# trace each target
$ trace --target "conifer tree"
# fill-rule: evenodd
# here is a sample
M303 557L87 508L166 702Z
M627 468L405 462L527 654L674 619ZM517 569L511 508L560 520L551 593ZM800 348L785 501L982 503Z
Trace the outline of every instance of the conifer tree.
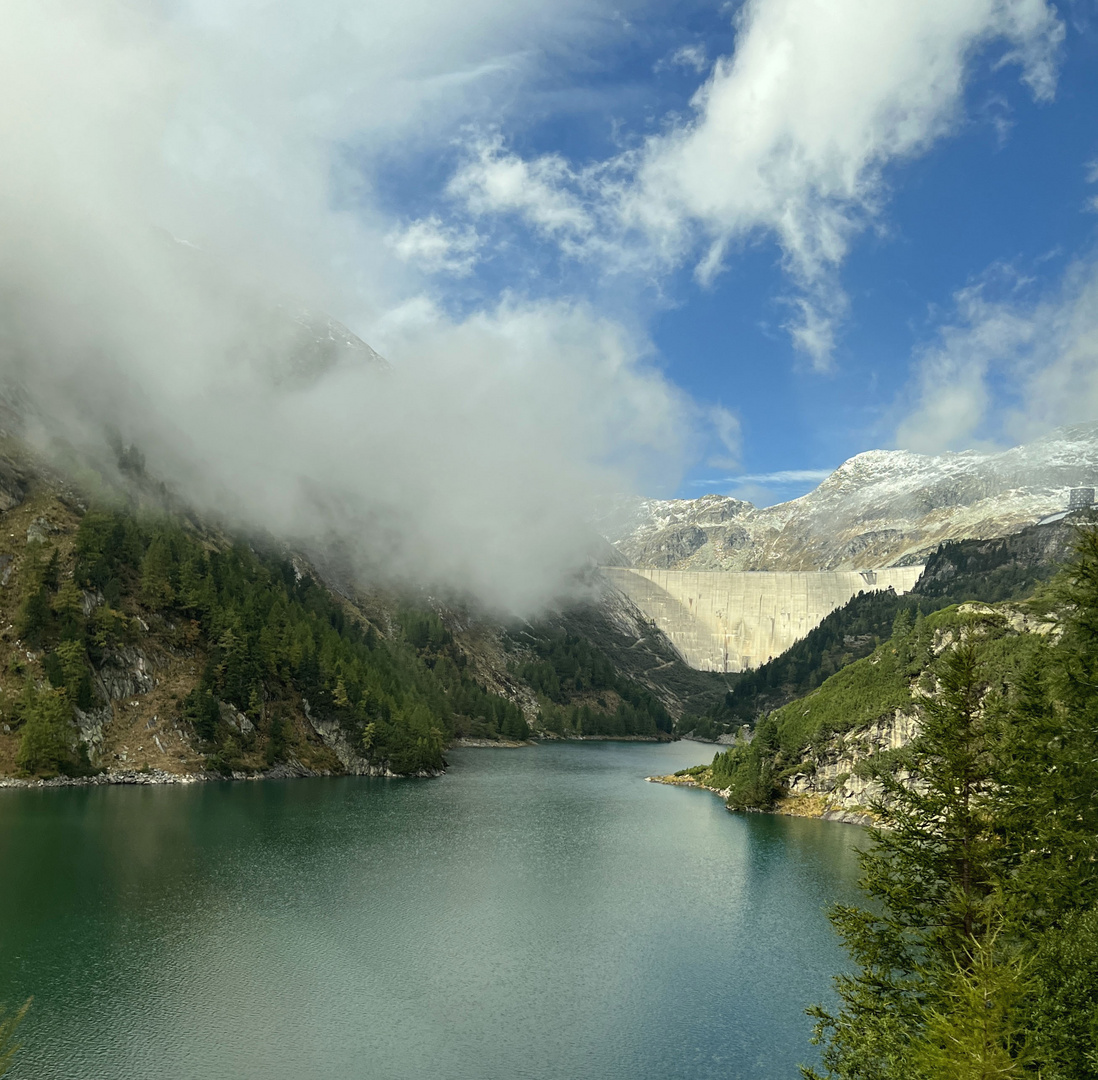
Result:
M816 1039L825 1044L822 1058L829 1076L850 1080L904 1080L915 1077L928 1008L945 1008L953 972L960 958L974 956L991 930L988 922L996 879L996 840L987 809L994 772L992 723L983 703L987 688L970 626L965 638L945 651L938 670L939 692L925 703L922 731L909 750L908 777L881 776L886 795L878 805L881 826L872 832L873 846L862 855L862 888L876 903L873 910L839 905L831 918L859 970L834 980L843 1006L835 1016L816 1007ZM808 1068L803 1074L810 1078L820 1075Z
M21 770L32 775L48 776L79 771L79 763L73 749L75 733L68 696L64 690L36 690L29 681L19 706L24 722L15 762Z
M1075 561L1069 564L1057 590L1061 632L1056 643L1041 642L1007 705L1004 758L993 812L1010 858L1003 870L1004 911L1015 939L1031 945L1037 989L1025 1006L1031 1021L1031 1036L1044 1080L1098 1080L1098 537L1092 527L1080 530Z
M916 1075L942 1080L1013 1080L1030 1074L1025 1070L1034 1057L1027 1042L1027 1019L1024 1007L1025 998L1033 983L1024 960L1003 950L997 932L974 940L952 972L947 974L940 991L941 1004L927 1009L923 1034L913 1048L912 1057Z
M1051 1080L1098 1080L1098 531L1084 528L1074 560L1058 588L1059 633L1029 638L1030 659L1018 670L994 672L999 688L987 687L974 625L947 650L937 666L937 687L923 707L923 731L908 750L908 776L883 775L886 797L879 805L881 825L863 859L863 887L876 902L872 910L838 907L832 917L857 968L836 980L842 1007L834 1014L814 1008L826 1075L844 1080L966 1080L1022 1076Z
M168 606L175 596L171 581L173 562L170 541L162 534L157 534L153 539L142 561L141 568L142 573L141 586L142 600L151 608L157 609Z

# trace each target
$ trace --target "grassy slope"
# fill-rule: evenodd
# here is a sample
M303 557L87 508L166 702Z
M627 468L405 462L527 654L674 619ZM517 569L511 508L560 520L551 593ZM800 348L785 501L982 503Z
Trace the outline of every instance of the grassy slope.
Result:
M735 808L767 808L782 797L790 776L814 773L820 760L842 756L848 737L856 737L878 721L890 721L899 713L917 718L920 699L934 688L933 665L938 654L960 634L971 635L980 642L980 654L991 685L1009 685L1052 625L1053 606L1042 591L1029 600L992 605L968 604L942 609L912 623L901 621L895 633L868 656L849 664L809 694L774 711L758 723L751 743L740 743L715 756L711 765L683 771L679 776L706 787L728 792L729 805ZM826 809L827 799L822 799L815 811ZM883 751L901 760L903 752Z

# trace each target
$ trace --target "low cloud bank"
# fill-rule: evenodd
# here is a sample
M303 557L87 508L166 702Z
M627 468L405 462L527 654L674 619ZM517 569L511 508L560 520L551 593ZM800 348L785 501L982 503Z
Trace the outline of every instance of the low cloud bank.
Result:
M197 506L299 542L340 542L364 575L469 593L493 609L529 613L564 593L591 540L584 523L593 502L613 492L676 475L694 410L645 360L643 343L578 303L531 303L508 297L456 318L439 309L386 241L393 228L365 197L355 214L333 208L342 142L349 129L321 69L302 73L279 52L290 40L226 40L216 17L200 4L183 5L170 16L157 4L12 0L0 44L0 153L5 165L0 197L0 376L27 390L45 419L41 436L99 445L108 426L140 446L153 470ZM387 367L346 341L322 313L331 310L381 345L393 363ZM242 66L253 79L233 81Z

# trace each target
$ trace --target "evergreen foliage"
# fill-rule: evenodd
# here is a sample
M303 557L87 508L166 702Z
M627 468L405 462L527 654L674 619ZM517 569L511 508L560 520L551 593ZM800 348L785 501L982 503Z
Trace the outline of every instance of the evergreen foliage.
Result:
M944 972L940 994L941 1004L927 1007L923 1032L911 1048L916 1074L942 1080L1008 1080L1026 1075L1026 1065L1032 1061L1026 1021L1021 1007L1033 985L1020 958L1000 955L995 936L974 939L951 971Z
M738 743L714 757L710 772L710 785L718 789L728 791L727 804L734 809L762 809L770 806L780 791L778 768L776 764L778 742L776 725L768 717L758 725L754 739L749 743Z
M90 771L86 748L78 742L69 697L65 690L37 690L29 680L18 707L21 736L15 764L26 774L47 777L62 775L87 775Z
M456 736L526 740L531 730L520 706L480 685L439 613L410 605L394 612L392 632L380 633L349 606L276 553L211 539L172 516L143 516L103 504L84 514L75 538L73 575L62 574L57 550L32 543L20 575L23 592L17 627L25 643L42 651L42 664L56 700L86 711L97 705L93 670L125 646L137 646L150 625L159 642L203 659L199 685L180 702L180 712L211 767L230 771L283 761L290 752L291 714L303 707L315 718L337 722L348 743L377 767L403 774L442 768L444 747ZM670 737L673 719L655 695L619 671L603 651L579 634L530 626L522 634L529 657L511 670L537 690L544 728L565 735ZM59 707L34 701L14 717L23 727L25 769L42 774L85 767L63 754ZM252 727L243 734L223 705L246 715Z
M894 635L867 657L848 665L812 693L777 710L757 722L752 743L737 743L713 759L713 780L717 788L731 787L730 805L743 808L767 807L779 793L782 779L803 768L805 757L830 745L834 738L899 710L911 710L913 681L925 691L936 685L933 674L928 672L935 636L961 633L967 621L957 608L948 608L925 618L918 612L913 620L905 610L897 614L893 625ZM1043 647L1038 635L1009 634L1003 617L988 613L980 617L981 647L989 664L1004 677L1015 678Z
M137 643L139 618L147 621L170 647L197 651L206 661L198 686L181 702L182 717L194 733L210 767L227 772L245 768L244 755L258 749L268 765L285 759L289 751L288 713L303 704L314 716L336 721L350 744L378 767L402 774L443 768L443 748L458 734L524 740L530 732L521 707L481 687L466 669L465 657L436 613L406 606L397 613L397 634L385 637L310 577L299 574L287 560L240 543L230 547L203 539L171 518L144 519L121 509L97 506L85 515L75 536L73 577L63 580L58 550L32 541L21 569L22 598L15 623L22 641L41 652L50 690L39 689L30 678L12 717L20 731L19 767L28 774L43 776L88 772L87 752L77 739L72 711L97 705L91 670L121 647ZM255 730L243 735L222 719L222 702L246 715ZM99 595L87 616L82 589Z
M1080 533L1078 555L1059 583L1060 636L1015 635L1032 646L1026 655L1002 648L1007 638L985 621L959 625L934 666L920 734L905 754L906 777L880 769L885 795L875 807L880 819L861 861L869 907L838 906L831 915L855 966L835 979L840 1009L813 1009L826 1076L848 1080L942 1080L946 1078L1039 1077L1043 1080L1096 1080L1098 1073L1098 535L1090 528Z
M652 693L620 674L605 654L585 638L562 631L538 631L532 627L524 636L536 657L516 666L514 672L537 692L541 706L541 722L546 729L561 735L576 735L669 737L673 724L670 714Z
M120 610L138 602L173 624L182 641L201 647L208 658L199 686L183 700L182 714L201 742L211 764L227 771L239 768L243 739L222 720L219 701L235 707L270 739L264 756L272 763L286 755L285 707L300 694L312 714L337 720L349 742L379 766L400 774L443 768L443 750L455 734L473 728L490 737L526 738L529 733L521 708L479 686L465 671L464 658L453 646L452 636L435 613L406 608L397 613L402 633L396 641L382 638L309 576L299 574L288 561L239 543L227 549L204 542L169 519L146 523L118 511L99 509L84 516L76 541L77 584L115 593L116 600L97 607L90 633L94 647L108 648L121 642L127 621Z
M54 615L51 604L51 597L58 591L60 569L59 554L55 548L49 548L40 541L33 541L28 544L22 576L23 598L16 616L15 627L18 635L24 642L38 649L53 629Z

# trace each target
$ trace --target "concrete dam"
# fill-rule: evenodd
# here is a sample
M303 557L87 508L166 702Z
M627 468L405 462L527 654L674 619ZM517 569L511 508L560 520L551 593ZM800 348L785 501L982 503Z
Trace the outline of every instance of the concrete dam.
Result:
M911 589L923 571L922 565L879 570L799 572L701 572L603 567L600 572L661 629L689 665L702 671L737 672L754 668L781 654L819 624L830 613L861 592L892 589L901 594Z

